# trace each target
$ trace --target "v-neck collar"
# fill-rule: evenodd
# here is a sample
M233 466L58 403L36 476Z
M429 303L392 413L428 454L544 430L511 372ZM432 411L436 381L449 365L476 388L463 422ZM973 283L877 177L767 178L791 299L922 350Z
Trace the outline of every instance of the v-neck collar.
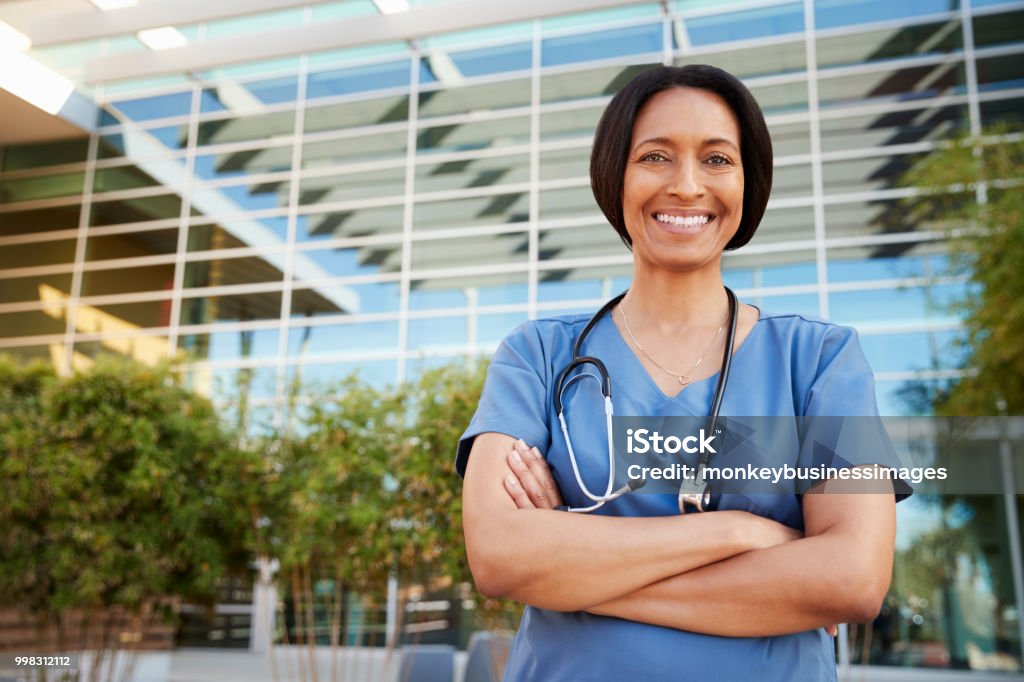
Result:
M705 393L704 386L712 381L717 382L721 370L703 379L691 382L682 388L674 395L667 395L652 377L646 368L626 341L609 313L601 322L611 327L607 331L614 339L614 343L620 346L633 370L640 374L651 389L663 400L676 403L682 403L686 400L685 396L694 394L699 385ZM757 332L765 318L762 309L754 306L758 311L758 318L753 327L738 347L734 348L732 356L733 364L738 359L743 349L747 347L752 336Z

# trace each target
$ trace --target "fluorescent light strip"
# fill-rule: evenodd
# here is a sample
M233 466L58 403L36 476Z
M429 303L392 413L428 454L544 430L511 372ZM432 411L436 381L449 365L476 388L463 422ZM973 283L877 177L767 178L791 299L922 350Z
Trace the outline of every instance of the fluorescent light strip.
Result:
M137 5L137 0L90 0L91 3L99 9L103 11L109 11L133 6Z
M171 26L142 30L137 33L137 37L141 42L152 50L157 51L175 48L182 47L188 44L187 38L177 29Z
M0 50L12 49L21 52L27 51L31 46L31 41L29 37L7 23L0 21Z
M57 114L71 95L73 90L73 84L67 79L23 53L7 47L0 47L0 61L4 66L0 71L0 87L50 114Z

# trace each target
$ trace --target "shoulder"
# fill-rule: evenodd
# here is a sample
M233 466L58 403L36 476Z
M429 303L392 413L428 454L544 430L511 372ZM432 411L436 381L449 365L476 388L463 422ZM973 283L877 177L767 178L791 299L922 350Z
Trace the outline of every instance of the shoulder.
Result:
M816 316L799 313L784 313L762 312L758 323L765 325L774 337L801 351L805 352L817 347L824 351L849 344L859 345L857 330L851 327L837 324Z
M547 349L559 346L574 339L591 318L593 314L585 313L579 313L526 320L519 325L503 340L502 345L508 345L519 349L542 348Z

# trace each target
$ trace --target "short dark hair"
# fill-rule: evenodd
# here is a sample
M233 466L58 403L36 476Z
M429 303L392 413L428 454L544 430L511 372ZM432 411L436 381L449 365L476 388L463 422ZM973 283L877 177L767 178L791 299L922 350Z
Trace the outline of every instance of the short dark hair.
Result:
M605 110L596 129L590 164L591 183L595 199L605 215L625 243L632 249L632 244L624 222L622 199L625 173L637 114L653 95L670 88L685 87L705 90L717 95L727 104L736 117L739 125L741 157L744 174L744 191L741 223L736 233L726 246L726 250L740 248L752 238L763 216L772 186L773 158L771 138L760 107L747 88L735 77L717 67L693 64L680 67L658 66L642 72L626 84L613 98Z

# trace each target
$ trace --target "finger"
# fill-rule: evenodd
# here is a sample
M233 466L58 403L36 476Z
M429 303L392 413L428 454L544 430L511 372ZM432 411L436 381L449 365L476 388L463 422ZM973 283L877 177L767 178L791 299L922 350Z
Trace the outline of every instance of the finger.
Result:
M544 491L547 498L555 507L563 504L560 492L554 478L550 467L539 451L536 447L532 447L528 452L526 460L529 464L530 469Z
M504 487L516 505L517 509L532 509L534 506L527 495L525 491L514 474L509 474L503 480Z
M831 636L835 638L838 634L838 624L832 624L825 627L826 632Z
M554 507L547 493L532 472L520 451L517 447L508 455L508 463L520 484L524 489L535 507L549 509Z

